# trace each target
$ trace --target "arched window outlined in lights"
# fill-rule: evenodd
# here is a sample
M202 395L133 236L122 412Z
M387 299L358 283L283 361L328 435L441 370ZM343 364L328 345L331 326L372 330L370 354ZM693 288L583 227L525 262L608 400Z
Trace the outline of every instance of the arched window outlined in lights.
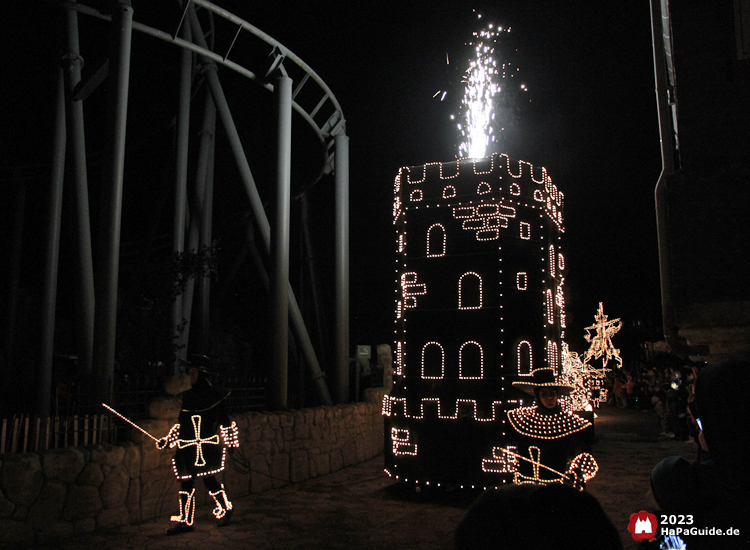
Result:
M528 289L528 276L526 272L518 272L517 275L516 282L517 286L517 290L524 291Z
M522 340L517 344L516 352L517 372L519 376L531 376L533 369L533 361L532 348L530 342L526 340Z
M562 253L559 253L558 256L558 264L560 271L564 270L565 268L565 259Z
M482 280L481 276L475 272L467 272L460 277L458 283L458 309L481 309L483 303ZM468 280L464 281L465 277Z
M550 276L555 277L556 275L556 261L555 248L554 244L549 244L549 268Z
M446 233L445 228L441 223L436 223L429 227L427 234L427 240L426 247L427 257L441 257L446 255Z
M461 345L459 352L459 379L483 379L484 375L483 366L484 360L482 347L477 341L468 341ZM474 357L465 357L465 353L467 354L471 353ZM468 350L477 350L473 353ZM463 372L470 371L465 375ZM477 363L479 368L476 368Z
M554 324L554 301L552 291L551 289L547 289L545 293L546 299L546 307L547 317L546 315L547 324L551 325Z
M551 340L548 340L547 346L548 362L548 366L554 370L555 374L559 374L560 366L560 357L558 348L557 343Z
M492 189L489 183L487 182L480 182L480 183L477 188L477 194L484 194L491 193Z
M457 193L455 186L451 185L449 185L444 188L443 193L443 198L445 199L452 198L456 197Z
M422 379L443 379L445 375L445 354L443 346L440 343L432 341L425 344L422 349L421 360L421 375ZM436 369L435 365L439 362L440 367L440 375L438 376L433 375ZM436 353L439 352L439 361L436 358Z
M530 240L531 238L531 227L530 223L524 222L520 222L520 238L526 240Z

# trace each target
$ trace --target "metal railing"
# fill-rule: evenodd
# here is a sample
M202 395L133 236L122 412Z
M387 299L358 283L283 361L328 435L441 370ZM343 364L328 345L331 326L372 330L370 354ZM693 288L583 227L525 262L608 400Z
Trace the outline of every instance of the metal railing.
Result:
M127 423L98 407L91 408L85 394L73 383L58 386L53 406L54 416L42 417L29 413L7 413L0 417L0 454L9 453L42 452L51 449L73 446L85 446L100 443L118 444L128 440L131 428ZM165 375L140 373L132 374L116 373L112 406L120 413L132 420L137 421L149 418L149 404L154 397L163 396ZM267 375L255 372L238 371L219 376L213 381L218 386L233 390L227 401L227 407L230 413L252 410L260 411L266 408L266 393Z
M14 414L3 417L0 426L0 454L9 453L43 452L50 449L72 446L83 446L105 442L113 442L116 432L109 414L92 415L83 415L44 417L28 414Z

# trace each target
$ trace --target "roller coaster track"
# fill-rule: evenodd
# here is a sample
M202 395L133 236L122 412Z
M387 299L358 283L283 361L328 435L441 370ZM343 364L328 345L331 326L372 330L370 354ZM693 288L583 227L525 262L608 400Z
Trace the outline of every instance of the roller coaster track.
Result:
M199 55L233 71L271 92L274 88L272 83L265 81L269 73L287 59L301 70L289 75L293 80L292 107L309 125L326 148L326 161L323 173L332 172L334 155L333 136L345 133L345 119L339 103L325 82L297 55L269 35L232 13L206 0L188 0L173 24L173 31L156 28L136 20L138 12L134 11L133 29L185 49L189 49ZM214 16L225 20L234 31L234 35L227 50L222 55L178 36L181 27L187 19L191 4L209 11ZM252 57L244 53L258 53L243 51L243 42L238 40L242 33L249 33L269 46L273 62L264 75L251 70L248 62ZM68 9L106 21L111 21L111 15L83 2L93 3L93 0L77 2L66 0L49 0L50 3L61 8ZM298 98L304 87L308 105L302 105ZM163 2L167 0L153 0Z

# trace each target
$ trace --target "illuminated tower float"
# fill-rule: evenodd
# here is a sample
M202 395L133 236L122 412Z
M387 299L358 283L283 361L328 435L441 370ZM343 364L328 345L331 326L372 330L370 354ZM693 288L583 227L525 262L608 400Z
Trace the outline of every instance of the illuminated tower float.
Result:
M510 383L531 376L532 370L551 366L559 375L565 324L564 291L565 260L561 249L564 198L544 168L536 168L527 162L510 160L506 155L493 154L490 158L461 160L400 169L395 180L393 213L397 243L394 387L383 403L386 428L386 472L397 480L420 485L490 488L513 480L500 447L513 446L506 412L521 405L519 392Z

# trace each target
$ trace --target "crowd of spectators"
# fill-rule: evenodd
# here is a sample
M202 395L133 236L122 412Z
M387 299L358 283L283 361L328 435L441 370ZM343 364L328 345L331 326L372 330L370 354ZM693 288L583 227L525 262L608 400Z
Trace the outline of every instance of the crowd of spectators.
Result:
M688 514L692 524L699 532L682 537L690 550L750 548L750 471L745 463L750 452L750 411L744 398L750 374L750 361L731 360L691 372L695 381L694 391L688 391L685 406L688 422L695 423L697 428L698 460L689 461L680 456L666 458L654 467L650 477L651 490L660 510L665 514ZM721 529L724 533L730 528L737 529L739 534L719 537L708 536L700 530ZM670 399L667 395L668 419ZM678 389L681 384L673 383Z
M743 462L748 450L748 408L741 396L750 376L750 362L730 361L710 366L679 361L671 358L658 362L630 365L613 374L608 396L609 405L653 414L661 436L681 441L695 440L697 453L694 461L688 461L681 457L670 457L656 465L651 475L651 487L660 511L693 515L698 527L740 527L741 535L722 539L722 548L750 548L750 511L748 501L748 470ZM709 536L689 537L688 549L716 548L717 539ZM654 543L650 545L642 544L642 548L665 548Z
M663 361L626 366L618 372L613 373L613 379L609 388L608 401L610 405L622 408L631 409L653 414L661 435L683 441L693 439L697 442L699 429L697 423L695 404L695 383L703 366L689 363L672 363Z

